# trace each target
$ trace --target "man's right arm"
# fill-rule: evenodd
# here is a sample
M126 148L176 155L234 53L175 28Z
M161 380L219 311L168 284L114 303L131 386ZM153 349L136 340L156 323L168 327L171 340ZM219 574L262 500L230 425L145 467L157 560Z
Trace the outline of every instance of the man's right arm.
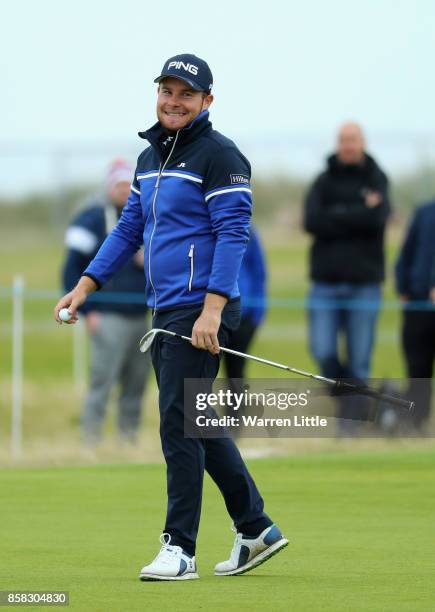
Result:
M98 229L98 222L100 218L100 209L96 207L92 207L84 210L74 219L68 228L65 235L65 246L67 250L62 276L64 290L67 292L71 291L77 284L83 272L92 260L98 249L100 239ZM81 311L84 315L93 307L86 304L81 307Z
M84 276L82 276L76 286L68 293L61 298L54 309L54 317L58 323L63 323L59 317L60 309L67 308L72 318L66 323L71 324L77 323L78 317L78 309L86 300L88 296L98 288L96 283L91 278Z
M324 192L324 185L323 174L316 180L309 190L305 199L303 225L305 230L309 233L319 238L333 239L346 236L347 233L331 212L329 208L323 204Z
M136 178L131 187L130 195L119 220L117 225L107 237L94 258L82 274L92 279L99 288L108 282L116 272L124 266L138 250L142 244L143 238L144 222L140 199L140 188Z
M60 323L59 312L62 308L67 308L72 316L69 323L75 323L77 319L77 308L85 302L88 295L96 290L109 281L112 276L127 263L132 256L137 252L143 241L143 232L144 224L140 199L140 190L136 178L132 185L130 195L117 225L104 242L94 258L84 272L77 285L59 301L54 310L55 319Z

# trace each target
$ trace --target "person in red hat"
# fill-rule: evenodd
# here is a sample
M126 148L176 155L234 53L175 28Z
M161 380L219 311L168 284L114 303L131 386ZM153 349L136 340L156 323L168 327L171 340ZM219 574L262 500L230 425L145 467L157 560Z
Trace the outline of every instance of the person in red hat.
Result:
M91 343L90 385L85 399L81 421L82 436L85 442L93 446L100 441L110 391L114 385L119 384L118 412L117 425L120 439L132 442L136 440L140 422L142 401L150 367L150 359L136 359L137 344L146 326L146 305L141 297L145 290L145 281L143 273L144 249L140 249L127 264L118 271L96 299L87 302L80 307L80 312L84 316ZM126 160L116 158L108 168L102 193L93 197L91 202L76 215L67 230L65 238L66 257L63 269L63 282L66 292L74 287L108 235L116 225L128 198L134 170Z

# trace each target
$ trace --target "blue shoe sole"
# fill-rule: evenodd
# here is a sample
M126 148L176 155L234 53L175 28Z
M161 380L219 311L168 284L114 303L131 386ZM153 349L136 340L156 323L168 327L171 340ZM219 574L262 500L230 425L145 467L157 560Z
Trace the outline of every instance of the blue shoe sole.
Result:
M235 569L228 572L219 573L215 572L215 576L232 576L241 575L248 572L262 564L268 560L286 547L290 543L286 538L282 538L273 544L253 558L245 565Z

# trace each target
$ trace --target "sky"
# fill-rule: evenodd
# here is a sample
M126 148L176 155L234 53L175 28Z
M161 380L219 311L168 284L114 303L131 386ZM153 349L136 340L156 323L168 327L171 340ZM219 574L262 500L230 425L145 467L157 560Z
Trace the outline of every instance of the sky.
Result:
M254 0L203 2L184 0L151 3L144 0L75 0L74 4L50 0L2 2L2 34L0 46L0 194L14 188L28 190L56 180L62 171L72 179L98 170L105 157L118 150L134 157L143 145L136 133L155 122L156 87L153 81L168 57L181 52L192 52L207 60L214 75L214 103L210 113L215 127L245 146L260 168L273 170L280 166L294 172L322 164L322 158L333 146L336 129L341 122L351 119L362 123L370 144L381 151L389 165L404 165L433 154L435 136L433 60L435 56L435 2L431 0L318 0L258 1Z

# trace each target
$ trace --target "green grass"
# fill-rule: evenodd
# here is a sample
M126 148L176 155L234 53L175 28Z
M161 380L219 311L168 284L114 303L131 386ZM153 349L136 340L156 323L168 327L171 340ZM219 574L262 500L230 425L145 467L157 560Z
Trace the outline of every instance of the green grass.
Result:
M183 583L141 583L137 578L139 569L156 554L165 510L164 467L156 465L105 466L52 469L20 469L0 471L1 507L0 590L70 590L70 609L90 611L230 610L357 611L432 611L435 598L434 561L435 453L428 450L356 454L336 453L280 459L251 461L250 468L266 501L266 508L290 540L290 547L253 572L240 577L216 578L212 573L215 562L227 558L233 537L221 497L207 476L197 557L201 580Z
M433 611L435 598L434 561L435 453L423 445L378 441L368 444L290 440L281 450L299 456L253 461L249 465L266 501L266 508L292 542L285 551L250 574L236 578L215 578L212 574L214 563L227 557L233 541L222 499L207 479L197 555L201 580L178 584L140 583L137 577L140 567L156 554L165 510L165 472L162 465L103 465L87 467L0 470L0 526L0 589L70 590L71 609L88 611L181 610L212 610L377 611ZM24 390L24 464L142 461L160 460L155 386L151 384L145 401L146 411L140 446L130 453L111 443L96 457L87 456L78 446L77 427L82 401L72 385L72 328L55 325L52 319L53 298L25 300ZM63 246L51 237L27 234L17 241L15 231L9 235L2 234L2 251L9 264L1 275L0 284L7 287L15 273L23 274L28 288L58 289ZM316 370L308 349L304 308L272 307L251 352L303 368ZM275 299L302 299L307 291L306 266L307 240L292 236L285 243L270 235L266 243L270 274L269 293ZM0 297L0 438L2 457L7 459L10 421L11 303L8 297ZM399 345L400 312L387 310L381 314L373 362L373 376L402 377L404 371ZM390 236L388 250L388 278L384 296L393 298L391 269L399 241ZM249 363L249 376L278 377L280 372ZM265 441L266 445L281 448L279 440ZM256 448L258 441L250 440L242 445Z

